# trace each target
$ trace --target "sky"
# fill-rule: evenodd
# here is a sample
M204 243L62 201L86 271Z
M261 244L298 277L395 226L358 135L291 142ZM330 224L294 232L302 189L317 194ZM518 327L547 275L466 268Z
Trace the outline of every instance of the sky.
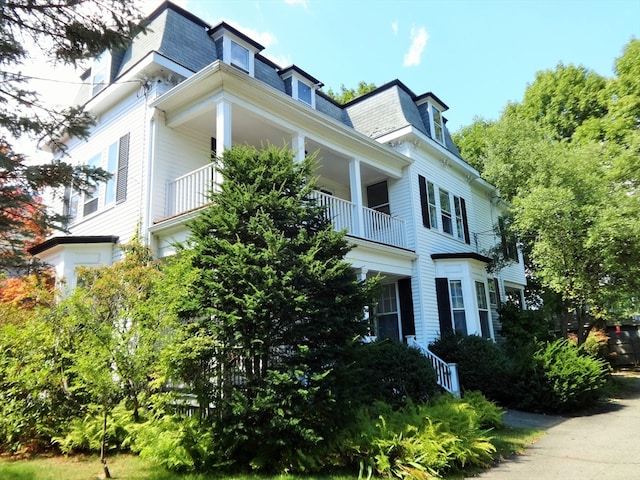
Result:
M613 63L631 38L640 38L640 0L367 0L179 0L175 2L212 25L224 20L255 39L265 47L263 54L283 67L294 64L322 82L325 90L356 87L361 80L379 86L398 78L417 95L431 91L450 108L445 114L451 132L472 123L474 118L497 119L508 102L521 101L526 87L535 80L536 72L555 68L559 63L581 65L607 77L614 76ZM144 8L150 9L159 2L147 1Z
M534 81L536 72L555 68L560 63L584 66L606 77L614 76L613 63L631 38L640 38L640 0L271 0L173 0L179 5L212 25L224 20L265 46L261 53L282 67L294 64L324 83L324 90L356 87L360 81L382 85L398 78L417 95L431 91L450 108L444 114L451 132L472 123L475 117L497 119L508 102L521 101L527 85ZM61 68L47 69L40 60L36 65L25 68L24 73L48 79L55 78L57 83L46 80L34 83L34 87L55 103L72 102L77 85L60 83L61 79L78 82L78 74ZM157 0L139 0L145 14L153 11L161 2Z

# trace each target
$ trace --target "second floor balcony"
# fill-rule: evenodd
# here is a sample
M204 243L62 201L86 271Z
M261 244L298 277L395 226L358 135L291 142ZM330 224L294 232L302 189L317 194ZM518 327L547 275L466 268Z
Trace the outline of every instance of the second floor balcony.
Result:
M407 249L408 245L405 224L403 220L364 206L359 206L347 200L325 193L319 191L314 194L318 203L326 208L327 215L329 215L335 229L339 231L345 230L348 235L383 244ZM208 202L208 193L218 185L220 179L213 165L209 164L167 182L165 215L157 223L189 213L206 206Z

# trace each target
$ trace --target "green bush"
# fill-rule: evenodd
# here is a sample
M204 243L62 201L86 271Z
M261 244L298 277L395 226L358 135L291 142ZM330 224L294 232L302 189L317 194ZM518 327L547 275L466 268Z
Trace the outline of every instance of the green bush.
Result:
M521 305L511 302L505 302L499 308L499 320L501 327L501 335L504 340L502 344L506 350L514 352L522 347L537 342L552 341L553 337L550 333L554 330L553 322L547 319L543 311L537 310L522 310Z
M104 419L100 409L94 405L90 405L88 414L83 418L73 418L70 423L64 436L53 437L52 441L59 446L60 450L65 454L73 452L99 452L101 448L102 432ZM125 403L121 401L110 413L107 418L106 445L108 450L126 450L125 442L127 441L134 423L131 412L126 408Z
M164 414L135 427L135 439L131 447L132 451L139 452L140 456L147 459L169 470L180 472L202 471L210 468L213 460L213 440L211 432L200 424L197 419L185 416Z
M611 369L607 363L582 352L580 348L564 339L540 344L532 354L519 363L517 374L518 379L513 386L514 399L513 403L515 407L527 410L544 412L557 411L569 411L592 406L600 397Z
M472 403L444 395L432 404L414 405L410 403L396 410L385 404L379 403L359 413L352 435L342 449L355 465L359 465L361 473L374 471L379 475L403 478L431 478L469 466L487 466L491 461L494 449L487 431L482 424L481 416ZM481 403L478 396L476 403Z
M509 358L505 354L502 349L491 340L474 335L467 336L455 333L440 338L430 345L429 349L438 356L449 363L456 363L462 391L481 391L484 395L492 400L507 404L510 398L510 379L511 371Z
M423 403L434 397L439 391L436 374L429 360L419 351L397 341L386 339L361 346L355 369L356 375L354 379L361 389L358 393L358 397L369 404L375 401L380 401L395 407L403 406L410 400L416 403Z

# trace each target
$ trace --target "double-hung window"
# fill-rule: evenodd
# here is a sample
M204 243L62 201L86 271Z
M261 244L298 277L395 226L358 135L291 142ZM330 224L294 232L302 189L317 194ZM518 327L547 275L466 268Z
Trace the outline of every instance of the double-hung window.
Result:
M117 175L118 153L118 143L112 143L109 147L106 168L107 172L112 175L105 185L105 195L104 204L109 205L115 201L116 179Z
M439 109L432 105L431 106L431 119L432 135L435 140L444 145L444 131L443 124L442 115Z
M440 202L442 225L443 231L448 234L453 235L453 227L452 214L451 203L449 193L445 190L441 189L439 190L440 196Z
M71 222L90 216L102 208L116 203L120 203L126 200L127 190L129 150L129 132L117 141L109 145L106 150L96 154L88 160L87 166L102 168L112 176L106 181L92 185L83 195L69 187L65 194L66 214Z
M100 184L96 184L89 187L88 191L84 193L83 212L83 218L97 211L98 207L99 198L100 192ZM102 159L101 154L97 154L88 161L87 165L90 167L101 167L101 161Z
M462 285L462 280L449 280L449 286L450 298L453 322L455 331L465 335L467 334L466 316L465 309Z
M477 281L475 282L477 303L480 323L481 333L484 338L491 338L491 334L489 324L489 308L488 308L486 291L484 282Z
M460 197L454 196L453 195L456 223L456 234L459 239L465 240L465 233L463 215L462 203Z

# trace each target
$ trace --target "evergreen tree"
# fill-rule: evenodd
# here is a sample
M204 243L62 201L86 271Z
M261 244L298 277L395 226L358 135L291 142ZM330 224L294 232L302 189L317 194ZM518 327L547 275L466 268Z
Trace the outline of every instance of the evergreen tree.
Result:
M46 188L71 187L80 192L87 192L96 183L106 180L109 176L106 171L86 166L74 166L60 159L45 164L35 164L23 153L15 149L16 141L28 139L34 142L47 142L53 151L64 151L63 139L68 136L86 137L95 120L82 107L58 108L43 101L38 92L31 90L28 84L29 78L19 72L23 64L35 61L38 52L48 58L54 65L62 63L76 66L106 50L117 50L125 47L135 35L144 28L134 0L92 0L88 1L66 0L45 1L23 0L4 1L0 2L0 116L0 274L21 275L32 271L25 248L38 242L52 229L64 230L66 217L49 212L41 203L40 192Z
M215 405L215 415L209 417L214 424L216 443L215 450L224 452L221 461L230 461L260 469L302 469L310 466L302 453L329 437L348 415L347 388L348 358L353 358L353 349L359 347L358 337L366 333L363 310L370 300L372 284L358 281L356 272L344 258L350 247L343 233L334 231L325 209L314 201L313 158L295 162L291 151L271 146L262 150L243 145L226 151L219 167L223 178L219 190L211 193L211 204L191 225L191 248L182 253L198 272L182 307L182 317L189 319L183 346L189 360L182 364L184 373L197 364L209 369L205 374L186 376L200 379L199 398L202 406ZM209 374L215 378L214 386L203 381Z

